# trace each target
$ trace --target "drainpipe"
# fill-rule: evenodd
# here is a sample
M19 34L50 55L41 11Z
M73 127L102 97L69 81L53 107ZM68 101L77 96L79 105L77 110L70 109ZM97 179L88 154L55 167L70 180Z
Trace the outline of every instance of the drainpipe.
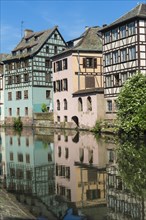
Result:
M78 53L78 90L80 90L80 63L79 50Z

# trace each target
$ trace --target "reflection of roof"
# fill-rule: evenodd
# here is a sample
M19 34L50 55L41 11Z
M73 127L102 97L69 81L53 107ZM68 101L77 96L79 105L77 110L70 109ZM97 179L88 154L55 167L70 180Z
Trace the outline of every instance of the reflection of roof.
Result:
M40 50L43 45L50 36L51 38L52 33L57 29L57 26L56 26L51 29L50 29L44 31L36 32L32 32L28 34L29 35L23 37L18 45L14 48L12 52L14 54L9 55L5 61L8 60L16 59L20 58L24 58L28 56L31 56ZM29 49L32 48L32 50L26 50ZM16 53L18 50L19 52L18 54ZM22 53L20 53L21 50Z
M101 31L103 31L113 26L115 26L126 21L137 17L141 18L145 18L146 20L146 4L140 4L138 5L130 11L115 21L109 25L106 26L101 29Z
M100 92L100 94L103 93L104 93L104 89L102 88L88 88L90 89L79 90L73 93L73 96L83 95L90 94L99 94Z

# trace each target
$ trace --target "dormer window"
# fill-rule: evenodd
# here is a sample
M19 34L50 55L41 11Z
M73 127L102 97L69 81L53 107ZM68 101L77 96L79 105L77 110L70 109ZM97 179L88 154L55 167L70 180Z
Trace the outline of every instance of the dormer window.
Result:
M23 50L20 50L20 54L22 54Z
M16 51L13 51L12 54L14 56L16 56Z
M27 48L27 52L30 53L31 52L31 48Z
M35 41L37 41L39 37L37 36L33 37L35 38Z

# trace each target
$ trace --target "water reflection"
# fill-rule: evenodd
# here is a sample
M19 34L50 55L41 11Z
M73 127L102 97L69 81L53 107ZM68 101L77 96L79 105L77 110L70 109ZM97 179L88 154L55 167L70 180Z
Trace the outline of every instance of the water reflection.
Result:
M75 219L90 219L100 220L107 219L111 220L120 219L133 219L144 220L146 217L144 198L130 192L131 188L122 179L121 175L122 167L119 158L124 158L125 152L122 156L122 151L115 152L116 146L112 136L105 137L97 139L91 133L67 131L53 131L41 129L36 130L24 129L21 134L15 132L10 129L1 130L0 175L2 185L6 190L15 194L18 200L31 212L37 217L43 215L47 219L62 219L66 220ZM120 172L118 167L117 160L119 164ZM146 167L144 163L142 169ZM126 167L125 174L127 169Z

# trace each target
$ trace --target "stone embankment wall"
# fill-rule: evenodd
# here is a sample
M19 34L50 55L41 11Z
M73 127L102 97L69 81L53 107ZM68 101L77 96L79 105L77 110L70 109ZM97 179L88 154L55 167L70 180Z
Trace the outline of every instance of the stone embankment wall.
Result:
M54 117L53 113L36 113L34 114L33 125L35 127L54 127Z

